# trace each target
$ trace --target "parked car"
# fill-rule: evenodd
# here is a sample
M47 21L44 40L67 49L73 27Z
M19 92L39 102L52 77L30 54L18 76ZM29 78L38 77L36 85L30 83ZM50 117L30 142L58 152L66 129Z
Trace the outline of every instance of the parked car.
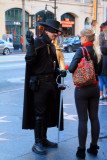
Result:
M74 37L75 36L70 36L72 37L64 37L63 39L63 43L67 43L71 41Z
M12 52L13 52L14 46L13 48L13 43L6 42L5 40L0 39L0 53L5 54L3 55L7 55Z
M74 36L73 38L69 38L66 42L63 42L63 50L68 52L69 53L70 53L77 50L81 45L81 42L79 36Z

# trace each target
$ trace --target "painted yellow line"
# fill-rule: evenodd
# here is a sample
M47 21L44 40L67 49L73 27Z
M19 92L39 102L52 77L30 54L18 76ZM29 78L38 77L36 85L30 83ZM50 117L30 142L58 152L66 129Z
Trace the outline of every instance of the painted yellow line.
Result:
M0 62L10 61L14 61L23 60L25 59L14 59L12 60L0 60Z

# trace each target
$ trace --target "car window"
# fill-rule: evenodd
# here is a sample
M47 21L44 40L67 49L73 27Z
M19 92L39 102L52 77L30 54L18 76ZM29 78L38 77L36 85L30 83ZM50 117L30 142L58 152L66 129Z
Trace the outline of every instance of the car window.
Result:
M1 40L0 39L0 44L4 44L5 43Z
M76 40L79 40L79 37L76 37Z
M72 38L70 38L67 40L68 42L72 41Z

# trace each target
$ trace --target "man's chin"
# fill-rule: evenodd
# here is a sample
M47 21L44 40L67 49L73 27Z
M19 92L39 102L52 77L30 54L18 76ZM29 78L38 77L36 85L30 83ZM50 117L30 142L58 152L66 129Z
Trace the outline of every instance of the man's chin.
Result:
M54 41L56 39L56 35L53 39Z

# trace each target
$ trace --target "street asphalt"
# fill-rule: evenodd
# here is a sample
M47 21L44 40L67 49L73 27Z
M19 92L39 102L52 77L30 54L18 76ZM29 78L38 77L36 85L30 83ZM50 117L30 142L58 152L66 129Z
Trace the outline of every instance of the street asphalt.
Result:
M78 144L78 118L75 106L74 96L74 92L75 86L74 86L72 81L72 77L70 73L69 72L67 76L65 79L65 84L67 84L66 90L63 91L64 111L64 131L60 132L58 148L56 149L47 149L47 154L45 155L38 155L33 152L32 151L32 147L34 143L34 135L33 130L22 130L22 119L23 108L24 86L24 79L23 82L23 87L16 89L9 90L5 91L0 91L0 160L79 160L75 155L77 150ZM86 160L107 160L107 101L106 99L104 100L100 100L99 107L100 130L100 135L99 139L98 144L100 148L97 157L92 156L86 152ZM48 139L54 142L58 142L58 131L57 127L53 127L48 129ZM88 122L88 131L87 142L86 147L88 148L90 144L91 139L90 138L91 131L90 126L90 122ZM16 85L21 82L16 81Z
M25 52L24 53L21 49L19 50L13 50L13 52L9 54L24 54Z

